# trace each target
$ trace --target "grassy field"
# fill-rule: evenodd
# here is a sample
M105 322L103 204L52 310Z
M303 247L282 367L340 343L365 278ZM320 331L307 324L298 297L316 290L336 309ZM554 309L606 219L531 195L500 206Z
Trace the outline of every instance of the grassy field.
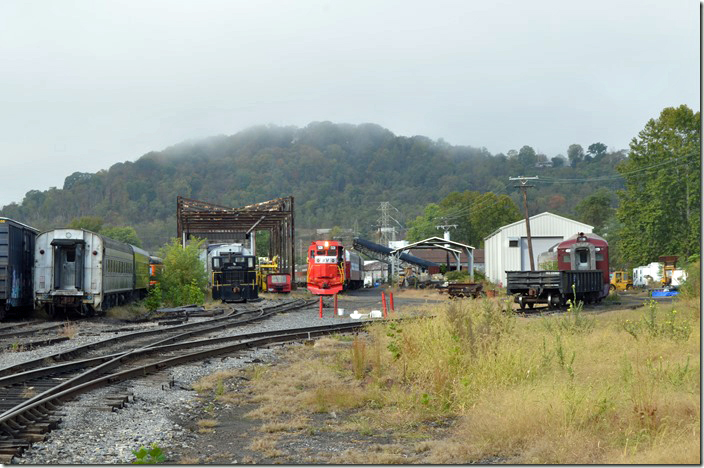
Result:
M407 463L466 463L472 461L495 460L508 463L632 463L645 464L700 463L700 298L689 298L665 306L650 302L638 310L623 310L590 315L575 306L562 315L539 318L517 318L503 299L449 301L428 311L428 318L402 323L378 322L365 335L332 337L316 341L314 346L290 348L283 365L257 367L252 373L253 400L259 407L249 416L264 420L267 432L304 431L311 414L336 412L344 416L338 430L370 434L391 430L397 438L415 446L415 458L403 460ZM347 451L341 463L394 463L394 445L387 449ZM201 382L199 389L216 389L228 375L212 376ZM440 437L433 428L447 427ZM225 391L218 398L228 398Z

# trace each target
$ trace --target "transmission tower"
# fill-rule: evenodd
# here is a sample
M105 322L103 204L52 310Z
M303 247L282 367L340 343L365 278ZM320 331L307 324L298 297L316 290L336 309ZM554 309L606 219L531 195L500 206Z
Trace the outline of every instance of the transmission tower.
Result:
M394 218L390 214L391 209L400 212L388 202L381 202L379 208L377 209L381 211L381 217L377 221L379 224L381 237L380 238L380 243L388 247L389 241L396 241L396 227L391 225L391 220L400 226L400 223Z

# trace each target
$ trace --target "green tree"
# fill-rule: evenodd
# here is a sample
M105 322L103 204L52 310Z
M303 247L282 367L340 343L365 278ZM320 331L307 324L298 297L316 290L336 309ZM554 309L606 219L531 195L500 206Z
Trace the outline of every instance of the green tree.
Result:
M271 231L267 230L262 230L260 231L255 231L254 235L256 235L255 244L256 251L251 254L260 257L270 257L270 251Z
M101 231L103 224L103 220L101 217L93 216L83 216L85 217L76 218L72 219L68 226L69 228L74 229L83 229L97 233Z
M598 142L590 145L587 150L587 154L593 158L598 161L606 154L607 150L607 146L602 143Z
M593 225L597 234L602 234L606 221L614 215L615 211L613 207L614 199L613 193L607 189L603 188L585 198L577 204L576 211L581 221Z
M161 297L158 302L170 306L179 306L193 303L202 304L204 300L207 283L207 277L205 266L200 258L200 253L205 240L193 240L183 248L179 240L175 238L160 250L160 255L163 259L163 269L159 275L159 281Z
M527 169L528 168L534 167L537 160L536 154L535 150L531 147L526 145L520 149L518 153L517 158L522 167Z
M578 163L582 161L584 157L584 152L582 146L578 144L573 144L568 147L567 154L571 167L576 167Z
M521 219L520 212L511 198L506 195L498 195L492 192L480 193L474 191L452 192L438 204L430 204L425 207L424 214L411 222L407 237L411 243L431 237L442 235L436 226L442 224L454 224L458 227L452 231L451 238L456 241L469 244L476 247L482 246L485 237L501 226Z
M507 224L520 220L522 217L518 208L513 200L507 195L498 195L491 192L487 192L478 196L469 213L469 220L472 227L472 232L471 236L467 241L472 245L476 247L483 246L484 238L492 233L497 229Z
M558 155L552 158L551 159L554 168L563 167L565 163L565 162L564 158Z
M642 131L631 141L629 158L617 167L626 182L626 189L618 193L621 201L616 215L623 226L620 236L620 249L624 259L637 265L655 261L659 255L680 255L686 258L695 253L700 253L701 233L701 162L700 158L701 146L700 114L683 105L676 108L665 108L657 119L649 120Z
M439 205L431 203L431 204L426 205L423 215L417 217L409 223L409 229L407 233L407 240L411 243L432 237L437 236L438 232L436 227L439 223L440 218L443 214Z
M142 243L134 228L129 226L119 226L117 227L106 227L101 230L100 234L115 240L133 245L137 247L142 247Z

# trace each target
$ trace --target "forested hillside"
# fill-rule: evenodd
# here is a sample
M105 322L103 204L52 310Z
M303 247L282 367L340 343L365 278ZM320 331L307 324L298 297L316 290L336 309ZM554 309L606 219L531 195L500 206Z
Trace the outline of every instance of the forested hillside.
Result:
M546 210L575 218L580 201L602 187L610 192L623 186L614 166L625 157L625 151L609 152L603 143L590 144L587 151L577 144L565 149L569 158L541 156L528 146L493 156L486 149L452 145L420 136L398 136L375 124L350 125L319 122L303 128L267 126L254 127L236 134L186 142L146 154L134 162L118 163L95 174L77 172L66 178L63 188L28 192L21 204L10 204L0 209L1 214L43 229L65 226L76 217L101 216L106 226L134 226L146 249L156 249L176 234L176 195L237 207L289 195L295 196L296 228L356 227L359 234L373 238L381 201L388 201L399 210L393 217L405 225L423 213L427 203L437 203L452 192L475 191L509 195L522 209L522 199L509 176L538 175L541 179L529 193L529 210L531 214ZM562 167L537 167L551 160ZM588 179L567 184L563 179Z

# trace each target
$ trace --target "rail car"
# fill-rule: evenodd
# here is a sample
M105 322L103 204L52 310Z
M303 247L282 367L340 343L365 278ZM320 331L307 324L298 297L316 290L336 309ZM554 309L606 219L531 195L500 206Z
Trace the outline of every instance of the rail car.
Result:
M347 289L357 289L363 286L363 261L359 255L344 248L340 242L336 241L321 240L312 242L308 249L307 288L311 293L318 295L333 295Z
M158 278L158 274L163 270L163 261L161 258L154 256L149 256L149 288L153 287L159 282Z
M286 273L271 273L267 275L266 280L267 291L279 293L287 293L291 292L291 275Z
M5 217L0 217L0 319L4 318L4 314L25 308L32 308L33 302L33 279L32 272L35 240L39 231L32 227Z
M257 258L240 244L224 244L216 247L209 251L207 255L210 260L212 292L213 299L219 299L225 302L244 302L258 300L257 270L256 272Z
M518 303L521 309L532 308L535 303L543 303L551 307L561 307L569 300L583 301L588 303L600 301L608 295L610 286L609 271L609 249L607 241L596 234L580 232L550 248L555 260L551 263L557 265L557 270L533 271L507 271L507 292L514 295L514 301Z
M124 304L130 301L140 299L146 296L150 280L149 254L140 248L114 240L84 229L55 229L38 234L36 239L34 257L34 300L36 309L44 309L49 316L53 317L61 313L78 313L82 315L93 315L104 311L111 307Z

